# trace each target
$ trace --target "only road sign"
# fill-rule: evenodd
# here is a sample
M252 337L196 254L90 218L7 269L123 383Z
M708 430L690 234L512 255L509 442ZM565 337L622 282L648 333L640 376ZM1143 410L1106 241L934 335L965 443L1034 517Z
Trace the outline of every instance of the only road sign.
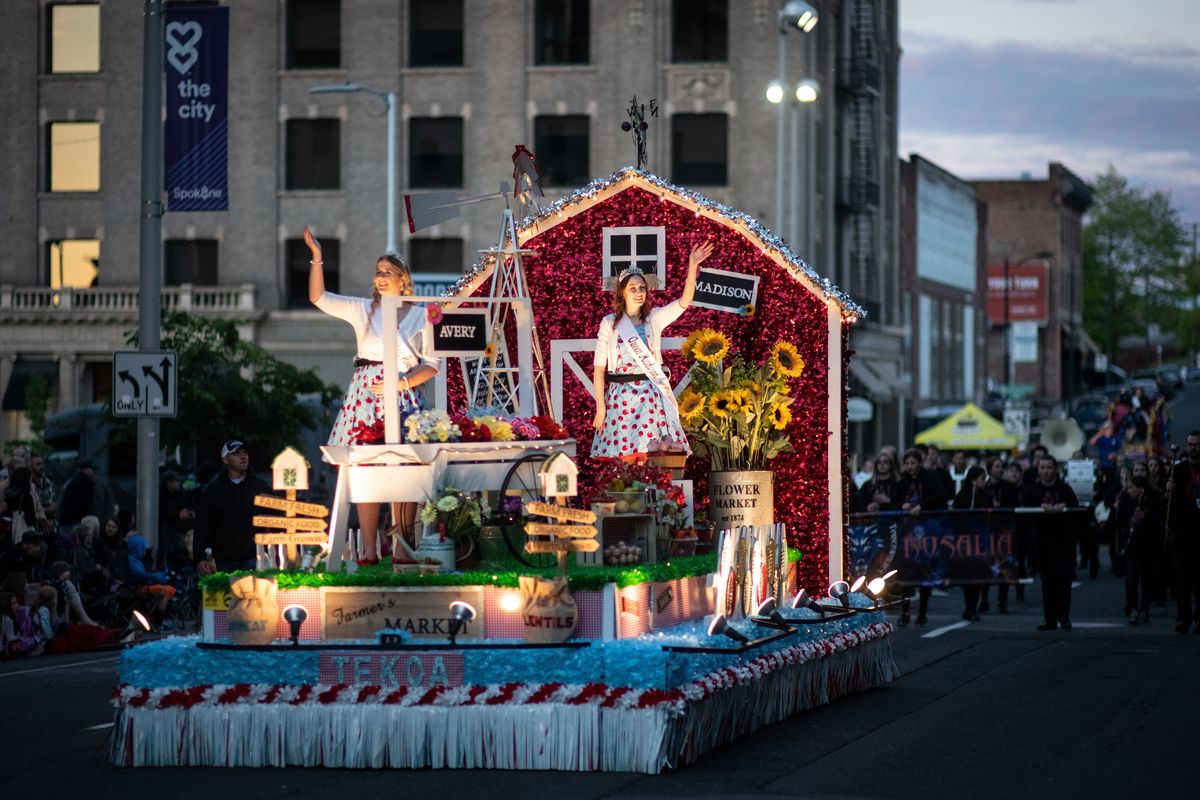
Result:
M113 357L112 405L114 417L175 417L177 412L178 379L176 354L172 352L114 352Z

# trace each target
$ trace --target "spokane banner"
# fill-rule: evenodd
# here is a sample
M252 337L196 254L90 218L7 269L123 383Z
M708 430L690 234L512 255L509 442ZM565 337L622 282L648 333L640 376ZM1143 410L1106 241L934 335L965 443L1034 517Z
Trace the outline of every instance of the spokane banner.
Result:
M1017 560L1016 514L1009 509L992 511L942 511L911 516L905 512L886 512L850 515L849 554L852 575L880 575L892 569L899 570L894 582L902 586L940 586L970 584L1015 583L1018 577Z
M228 211L227 152L228 6L201 7L168 6L166 11L165 44L166 101L167 111L165 130L165 168L167 179L167 211Z

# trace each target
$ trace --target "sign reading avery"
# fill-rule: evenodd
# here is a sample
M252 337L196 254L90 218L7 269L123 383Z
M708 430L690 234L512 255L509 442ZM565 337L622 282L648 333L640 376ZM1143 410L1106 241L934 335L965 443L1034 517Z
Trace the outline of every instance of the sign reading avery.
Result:
M430 343L428 354L435 357L458 356L484 356L489 337L488 311L484 309L458 309L451 311L444 311L440 320L428 326L426 341Z
M759 277L724 270L701 267L698 272L696 289L692 303L697 306L744 315L752 313L756 306Z
M450 619L449 604L455 600L465 600L478 611L475 619L463 627L456 638L465 641L483 640L485 606L482 587L429 587L416 590L394 589L372 589L364 587L322 587L323 629L325 639L375 640L379 631L386 629L406 631L415 640L448 642Z
M165 20L165 78L167 110L164 135L165 163L169 211L228 211L227 134L228 31L229 10L227 6L197 7L167 6Z

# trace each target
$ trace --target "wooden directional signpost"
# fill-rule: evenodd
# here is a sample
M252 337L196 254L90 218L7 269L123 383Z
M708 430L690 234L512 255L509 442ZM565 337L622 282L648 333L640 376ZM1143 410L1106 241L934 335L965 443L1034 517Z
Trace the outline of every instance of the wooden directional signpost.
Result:
M528 538L524 549L530 553L556 553L560 575L567 576L567 552L594 552L600 548L594 525L597 516L590 511L565 506L568 497L576 494L577 466L561 451L547 460L540 469L543 496L554 498L554 503L534 501L526 502L524 507L527 514L552 518L554 523L526 523L525 530Z
M327 541L326 520L328 509L322 505L296 501L297 492L308 488L309 464L302 454L288 447L272 461L273 489L286 491L286 499L265 495L256 495L255 506L284 512L285 516L255 515L252 520L254 528L283 529L279 532L259 533L255 534L255 543L261 545L284 545L286 549L286 564L293 569L299 565L298 545L325 545Z

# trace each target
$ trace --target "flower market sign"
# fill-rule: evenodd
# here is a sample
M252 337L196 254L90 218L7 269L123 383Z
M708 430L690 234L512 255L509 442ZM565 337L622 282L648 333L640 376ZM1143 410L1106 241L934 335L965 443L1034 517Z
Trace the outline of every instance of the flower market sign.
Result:
M696 288L692 303L697 306L747 316L751 315L757 306L757 294L760 277L719 269L701 267L698 273Z
M404 631L415 640L446 641L449 636L450 614L448 608L452 600L464 600L477 609L477 617L460 631L457 638L464 641L478 641L483 639L485 606L482 586L477 586L429 587L415 589L374 589L366 587L321 587L323 639L376 640L379 631L386 629Z

